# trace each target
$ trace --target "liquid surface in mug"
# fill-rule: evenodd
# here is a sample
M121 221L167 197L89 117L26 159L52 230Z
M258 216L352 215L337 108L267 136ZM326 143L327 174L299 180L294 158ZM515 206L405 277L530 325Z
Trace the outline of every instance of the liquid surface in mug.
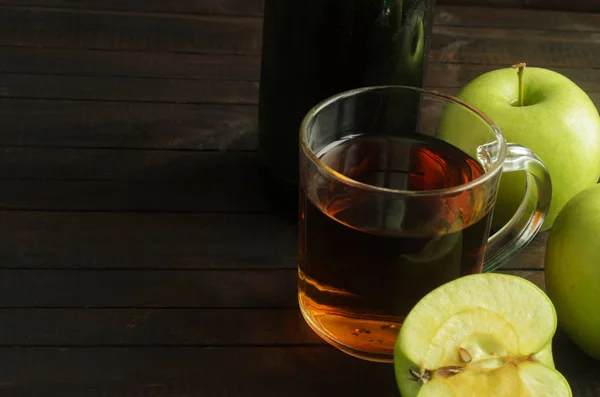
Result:
M398 331L405 317L416 303L431 290L460 276L480 272L490 226L491 210L487 209L485 188L467 190L445 197L414 198L409 200L394 200L392 195L375 194L352 188L336 179L327 179L319 176L305 182L306 189L300 191L299 256L299 300L301 309L307 321L318 334L344 351L357 356L378 361L390 361ZM367 135L351 136L327 146L317 157L334 170L356 181L385 188L408 190L436 190L462 185L484 174L484 170L478 162L460 150L438 139L414 134L403 136L379 136Z

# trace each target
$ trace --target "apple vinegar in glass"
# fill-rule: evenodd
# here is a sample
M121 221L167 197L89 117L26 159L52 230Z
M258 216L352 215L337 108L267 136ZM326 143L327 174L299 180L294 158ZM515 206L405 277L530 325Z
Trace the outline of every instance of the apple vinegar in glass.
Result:
M455 207L442 214L437 207L437 201L418 200L405 202L410 208L401 220L394 218L403 211L377 206L366 208L362 203L368 199L360 194L346 194L346 190L332 181L321 193L311 198L301 191L300 198L299 300L301 309L311 325L328 339L338 345L352 346L352 350L373 352L383 356L391 354L402 322L413 306L425 295L440 285L464 275L480 272L490 225L491 212L475 214L473 203L480 191L464 191L452 200ZM334 170L357 181L391 189L432 190L455 187L483 175L484 171L480 164L458 149L438 139L419 135L391 136L360 135L341 139L317 154L320 160ZM415 235L410 225L430 221L430 227ZM400 222L409 230L390 233L389 223ZM368 230L353 225L364 224L365 217L376 220Z

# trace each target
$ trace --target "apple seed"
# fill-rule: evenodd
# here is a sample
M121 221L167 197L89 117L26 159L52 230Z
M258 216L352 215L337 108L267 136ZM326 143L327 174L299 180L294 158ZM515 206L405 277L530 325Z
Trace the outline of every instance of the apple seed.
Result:
M438 369L435 373L437 377L443 378L447 378L456 375L460 373L464 370L464 367L458 366L446 366L448 367L443 367Z
M459 354L462 360L466 363L470 363L472 360L472 355L467 350L463 348L459 348Z

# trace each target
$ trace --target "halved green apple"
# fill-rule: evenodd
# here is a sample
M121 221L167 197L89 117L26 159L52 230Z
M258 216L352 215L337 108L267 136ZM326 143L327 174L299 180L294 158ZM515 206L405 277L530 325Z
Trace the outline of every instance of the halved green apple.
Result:
M401 327L395 350L395 369L398 386L403 397L463 397L474 396L497 397L571 397L572 393L566 380L554 367L551 342L557 327L556 312L549 298L534 284L520 277L493 273L466 276L445 284L425 296L411 311Z

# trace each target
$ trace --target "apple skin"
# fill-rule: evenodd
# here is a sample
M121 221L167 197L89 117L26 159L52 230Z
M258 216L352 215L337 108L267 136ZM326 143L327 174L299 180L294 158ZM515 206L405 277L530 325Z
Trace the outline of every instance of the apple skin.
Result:
M557 311L559 324L579 347L590 356L600 360L600 245L597 240L600 235L600 185L596 185L576 195L564 208L557 218L553 228L550 232L546 253L545 276L547 292L554 304Z
M517 69L507 68L488 72L474 79L461 90L457 97L484 112L499 126L508 143L520 144L532 150L546 165L550 172L553 188L552 202L542 229L549 229L560 211L573 196L588 187L597 183L600 176L600 117L596 108L586 93L565 76L547 69L528 67L524 71L524 107L518 107L519 83ZM502 174L492 225L498 230L509 221L520 205L525 195L525 172L515 172ZM460 114L455 112L455 116L446 120L446 129L441 131L442 138L451 143L467 144L471 131L451 126Z
M481 273L462 277L442 285L422 298L413 308L406 318L400 330L394 352L394 371L400 394L405 397L419 397L423 383L415 380L409 369L418 373L421 368L435 369L440 365L461 365L458 354L455 359L448 352L461 345L475 353L472 359L483 361L492 357L495 353L481 353L495 351L504 354L532 354L537 362L551 369L555 369L552 348L552 339L556 331L557 321L556 311L549 297L534 284L517 276L495 273ZM493 384L494 373L488 368L479 374ZM473 390L471 394L463 393L464 396L487 395L479 390ZM455 318L468 318L469 314L474 314L469 321L457 321L451 326ZM480 311L491 315L478 318L482 321L475 322ZM446 336L442 339L437 339L440 332ZM512 330L513 336L507 334L507 329ZM502 319L499 323L494 317Z

